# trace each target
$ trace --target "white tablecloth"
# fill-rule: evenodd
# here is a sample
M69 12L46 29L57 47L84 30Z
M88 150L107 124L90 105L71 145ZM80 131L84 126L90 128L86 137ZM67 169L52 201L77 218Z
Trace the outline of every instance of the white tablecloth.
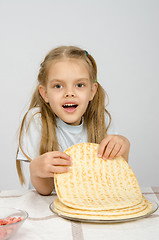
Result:
M101 240L105 239L112 240L159 240L159 210L154 213L147 218L142 219L130 222L111 224L84 223L76 222L64 219L59 217L50 210L49 206L53 201L56 195L46 196L42 196L38 194L35 190L23 191L25 190L16 190L6 191L2 190L4 191L0 191L0 207L12 207L22 209L28 212L29 216L26 221L15 235L11 240L78 240ZM141 188L143 195L151 200L156 201L159 205L159 187L145 187Z

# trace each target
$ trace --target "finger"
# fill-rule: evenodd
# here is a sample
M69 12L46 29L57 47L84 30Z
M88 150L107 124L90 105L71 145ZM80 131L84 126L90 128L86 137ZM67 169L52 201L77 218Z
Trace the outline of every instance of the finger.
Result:
M65 165L71 166L72 165L72 161L70 160L71 159L67 160L60 158L54 158L50 160L50 164L53 165L57 166L62 165L66 166Z
M108 135L107 137L103 139L99 145L98 152L98 157L102 157L104 153L105 149L107 145L110 141L112 137L110 136L112 135Z
M115 143L110 141L107 145L104 153L103 158L105 160L109 158L109 156L113 150L115 146Z
M117 144L116 144L108 157L110 159L115 158L119 152L121 148L121 146Z
M69 167L59 166L51 166L50 169L50 173L64 173L69 171Z
M122 156L125 151L125 150L124 146L122 146L119 151L116 155L116 157Z
M52 151L54 152L50 152L51 156L53 157L57 157L62 158L68 160L72 159L71 158L69 155L64 152L56 151Z

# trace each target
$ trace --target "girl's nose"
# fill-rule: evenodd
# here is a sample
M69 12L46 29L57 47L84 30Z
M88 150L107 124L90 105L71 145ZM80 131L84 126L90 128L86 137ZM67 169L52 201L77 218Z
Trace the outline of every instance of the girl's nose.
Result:
M76 95L73 93L67 93L66 92L65 97L74 97Z
M65 93L65 97L74 97L75 95L74 91L72 90L74 89L67 89Z

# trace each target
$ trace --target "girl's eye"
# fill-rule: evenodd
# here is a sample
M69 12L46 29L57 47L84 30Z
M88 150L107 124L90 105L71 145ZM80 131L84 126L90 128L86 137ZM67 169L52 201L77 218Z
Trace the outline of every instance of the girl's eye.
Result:
M78 82L77 87L81 87L79 88L84 87L84 84L83 83L79 83Z
M62 85L58 84L54 85L54 88L62 88Z

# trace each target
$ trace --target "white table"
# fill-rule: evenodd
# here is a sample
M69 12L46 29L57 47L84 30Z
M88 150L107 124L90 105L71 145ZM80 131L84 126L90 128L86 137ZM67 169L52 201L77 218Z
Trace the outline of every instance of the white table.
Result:
M38 194L35 190L14 190L8 191L2 190L4 191L0 191L0 206L11 207L22 209L28 212L29 216L26 222L22 226L16 234L11 240L68 240L101 240L105 239L114 240L159 240L159 210L154 213L147 218L142 219L130 222L111 224L96 224L75 222L58 217L58 216L50 211L49 206L53 201L56 195L46 196L42 196ZM144 196L155 201L159 203L159 187L143 187L141 189Z

